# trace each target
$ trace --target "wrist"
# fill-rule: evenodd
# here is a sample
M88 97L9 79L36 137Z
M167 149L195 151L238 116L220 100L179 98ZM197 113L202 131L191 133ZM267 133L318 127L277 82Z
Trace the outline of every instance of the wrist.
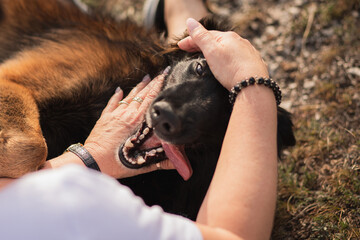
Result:
M252 77L257 78L261 78L259 77L265 78L269 78L270 76L267 67L268 66L264 63L259 63L259 60L254 60L250 63L245 64L241 67L238 67L233 76L230 80L230 83L229 90L237 83L250 78Z
M256 85L260 86L264 86L272 90L274 96L277 104L278 106L281 102L282 97L280 88L277 83L270 78L256 77L250 77L250 78L243 80L242 81L235 84L230 91L229 96L229 102L234 105L235 99L236 101L238 95L243 91L246 89L251 88Z
M114 161L114 158L116 158L115 154L116 153L109 150L103 150L103 148L96 143L94 142L85 142L84 146L89 152L93 157L97 163L102 173L103 173L115 178L119 178L119 167L115 159Z
M86 166L91 169L95 170L100 171L100 169L97 163L92 155L82 144L78 143L77 144L73 144L67 148L66 152L70 152L74 154L81 159L85 166Z
M64 152L63 154L55 158L49 160L45 162L41 170L58 168L64 166L68 164L75 164L86 167L85 166L85 165L81 159L72 153L70 152Z

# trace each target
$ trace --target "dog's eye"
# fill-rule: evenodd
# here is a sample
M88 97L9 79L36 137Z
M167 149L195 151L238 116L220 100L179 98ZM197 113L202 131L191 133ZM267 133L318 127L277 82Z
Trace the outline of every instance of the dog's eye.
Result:
M201 76L203 75L204 71L204 67L199 63L197 63L195 70L198 75Z

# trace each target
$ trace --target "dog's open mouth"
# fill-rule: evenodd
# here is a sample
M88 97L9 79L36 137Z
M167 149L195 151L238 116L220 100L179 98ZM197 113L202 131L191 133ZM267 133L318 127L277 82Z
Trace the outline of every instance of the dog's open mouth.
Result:
M185 153L183 145L174 145L166 142L157 137L153 129L147 125L145 120L142 125L138 131L133 135L126 140L124 144L120 147L119 154L120 161L127 167L130 168L137 169L169 159L173 164L178 172L183 178L184 180L188 180L192 174L192 169L188 159Z

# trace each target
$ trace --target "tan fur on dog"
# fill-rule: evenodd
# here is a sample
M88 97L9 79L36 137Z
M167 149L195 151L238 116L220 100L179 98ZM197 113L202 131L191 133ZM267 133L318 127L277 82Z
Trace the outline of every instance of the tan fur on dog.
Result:
M18 177L30 171L38 170L38 168L46 159L47 150L45 141L42 135L39 123L39 115L36 110L37 108L33 98L27 89L17 84L2 80L0 80L0 177Z
M164 58L156 54L164 49L156 40L149 38L150 34L136 24L126 21L119 24L105 18L85 14L78 9L71 0L0 0L0 177L18 177L28 172L37 170L47 158L61 154L69 144L84 140L96 121L110 96L119 84L127 92L147 73L154 75L164 64ZM43 124L46 124L47 133L42 132ZM44 135L48 141L46 145ZM88 105L91 109L87 110Z

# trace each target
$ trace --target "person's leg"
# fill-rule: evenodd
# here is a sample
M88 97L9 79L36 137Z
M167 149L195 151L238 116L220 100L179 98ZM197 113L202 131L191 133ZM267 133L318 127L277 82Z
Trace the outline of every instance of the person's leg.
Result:
M208 12L203 0L165 0L164 13L165 22L167 27L168 33L168 41L171 42L174 38L179 37L183 34L186 29L186 19L190 17L194 18L194 19L198 20L207 15Z

